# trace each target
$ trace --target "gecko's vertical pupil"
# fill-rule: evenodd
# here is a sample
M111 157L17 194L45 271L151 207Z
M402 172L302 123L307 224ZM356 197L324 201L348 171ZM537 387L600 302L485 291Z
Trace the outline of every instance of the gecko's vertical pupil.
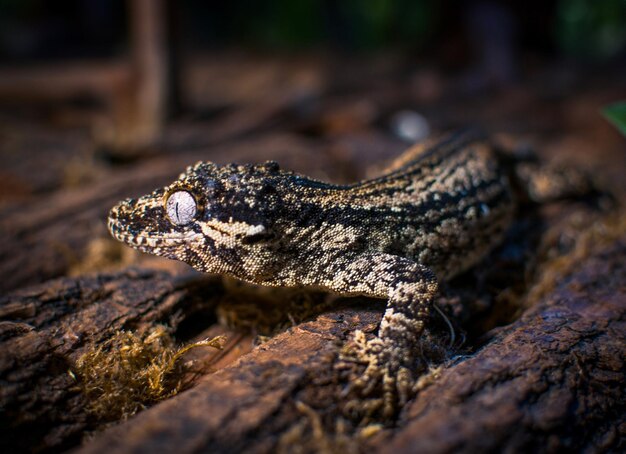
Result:
M178 191L171 194L167 200L166 207L167 214L171 222L176 225L184 225L189 223L195 216L197 212L197 205L193 196L188 191Z

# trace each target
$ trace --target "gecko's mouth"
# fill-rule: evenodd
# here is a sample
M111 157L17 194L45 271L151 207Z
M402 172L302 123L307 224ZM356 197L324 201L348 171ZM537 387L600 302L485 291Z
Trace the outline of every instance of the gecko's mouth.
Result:
M182 233L176 232L169 232L166 234L133 234L129 232L116 220L109 218L108 226L109 231L114 238L132 247L148 252L154 252L154 248L163 248L174 247L200 239L202 235L196 232L192 231Z

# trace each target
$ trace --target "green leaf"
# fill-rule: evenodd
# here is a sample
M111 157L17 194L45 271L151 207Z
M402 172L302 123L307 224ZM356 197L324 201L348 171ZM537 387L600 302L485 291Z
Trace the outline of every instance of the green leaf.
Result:
M619 131L626 137L626 101L622 101L607 106L603 109L602 113L610 122L614 124Z

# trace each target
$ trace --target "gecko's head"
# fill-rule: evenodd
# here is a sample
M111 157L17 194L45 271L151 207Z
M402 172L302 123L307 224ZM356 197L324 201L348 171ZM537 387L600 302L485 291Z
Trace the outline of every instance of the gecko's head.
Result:
M128 199L119 203L109 213L108 226L111 233L115 238L141 251L187 262L195 268L206 272L225 273L244 275L255 266L254 259L260 267L260 259L271 247L275 237L272 233L272 214L278 197L274 183L281 172L274 162L253 166L226 165L221 167L211 163L200 162L188 168L173 184L137 199Z

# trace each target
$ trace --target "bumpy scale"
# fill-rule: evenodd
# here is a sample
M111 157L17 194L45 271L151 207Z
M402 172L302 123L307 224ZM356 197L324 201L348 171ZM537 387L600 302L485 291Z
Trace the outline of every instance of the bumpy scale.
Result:
M417 146L402 154L393 170L378 178L349 185L333 185L281 170L277 164L217 166L211 163L200 162L190 167L171 185L140 198L123 201L111 210L108 225L114 237L141 251L183 261L203 272L228 274L247 282L270 286L312 286L345 295L363 295L389 300L376 338L366 341L363 332L355 335L360 357L369 365L354 386L366 392L382 380L386 414L391 413L406 400L412 380L410 371L416 360L415 349L437 292L438 281L448 279L474 264L499 242L511 220L514 206L508 180L487 144L466 134L457 134L429 147Z

